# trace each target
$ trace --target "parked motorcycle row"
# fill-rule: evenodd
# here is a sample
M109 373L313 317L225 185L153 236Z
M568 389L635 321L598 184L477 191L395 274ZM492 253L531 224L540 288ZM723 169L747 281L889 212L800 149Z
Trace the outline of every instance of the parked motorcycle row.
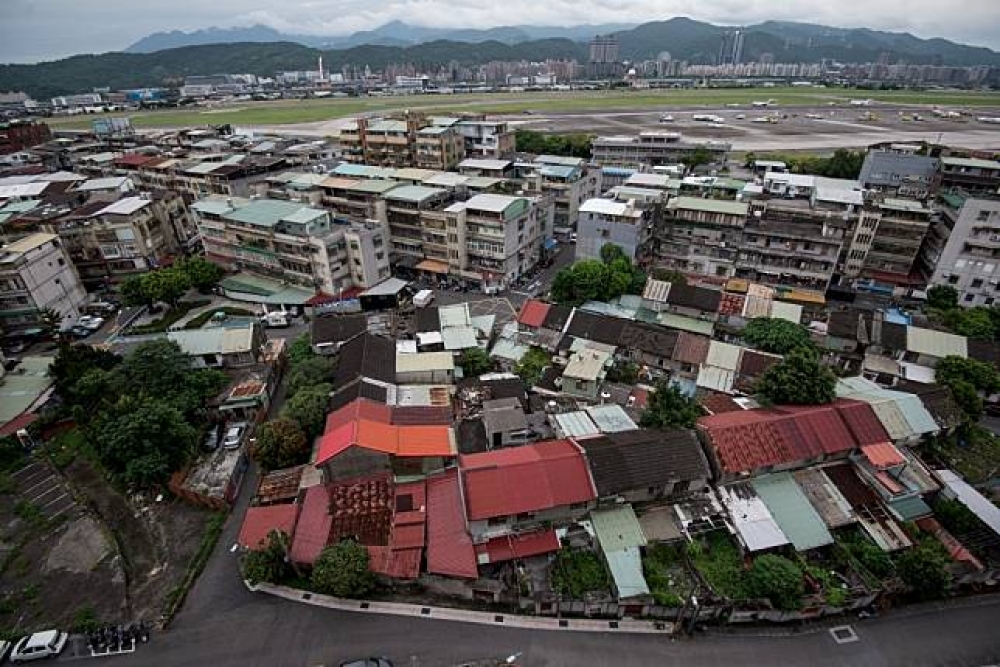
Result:
M126 625L106 625L87 633L88 647L94 657L134 652L139 643L148 643L150 635L150 630L146 622L141 621Z

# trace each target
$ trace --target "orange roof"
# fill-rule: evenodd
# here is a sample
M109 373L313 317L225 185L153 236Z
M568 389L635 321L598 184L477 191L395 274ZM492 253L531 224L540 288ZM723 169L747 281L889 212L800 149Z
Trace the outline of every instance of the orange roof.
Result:
M396 454L400 456L449 456L455 454L455 449L452 443L451 428L446 426L435 426L403 426L397 427L399 438Z
M516 321L527 326L536 328L542 326L550 308L549 304L534 299L530 299L524 303Z
M881 442L862 446L861 449L864 455L872 465L878 468L886 468L904 464L906 460L896 447L891 442Z

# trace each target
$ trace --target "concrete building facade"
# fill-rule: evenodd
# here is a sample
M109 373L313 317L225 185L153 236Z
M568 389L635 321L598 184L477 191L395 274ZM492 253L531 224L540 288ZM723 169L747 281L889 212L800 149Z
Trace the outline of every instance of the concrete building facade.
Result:
M0 321L6 334L40 327L43 323L44 311L50 310L60 314L64 324L79 318L87 297L75 268L66 253L58 236L54 234L37 233L0 247Z
M940 251L931 280L932 284L950 285L959 291L959 304L967 306L992 306L1000 295L1000 204L1000 198L964 198L953 196L942 201L941 212L941 223L946 239Z

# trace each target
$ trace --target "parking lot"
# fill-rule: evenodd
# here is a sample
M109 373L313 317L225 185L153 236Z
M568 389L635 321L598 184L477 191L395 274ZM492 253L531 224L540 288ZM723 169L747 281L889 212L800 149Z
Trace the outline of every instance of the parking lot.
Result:
M70 520L81 510L62 478L46 463L36 460L10 475L11 479L17 484L20 498L37 508L45 518L50 521L62 516Z

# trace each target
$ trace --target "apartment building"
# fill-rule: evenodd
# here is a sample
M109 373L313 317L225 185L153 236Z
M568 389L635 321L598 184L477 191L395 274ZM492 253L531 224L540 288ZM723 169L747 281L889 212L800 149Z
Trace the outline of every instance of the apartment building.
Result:
M861 187L880 192L886 196L924 200L936 191L938 183L938 173L942 162L938 158L916 154L920 146L900 145L893 144L890 148L878 150L868 150L858 180Z
M522 184L525 193L538 193L551 195L555 206L554 221L555 227L572 228L576 225L580 207L585 201L597 197L602 191L602 176L600 168L590 165L582 158L540 155L532 163L519 163L515 165L516 179Z
M601 259L600 249L609 242L620 247L628 257L637 262L642 261L645 257L652 229L652 210L639 207L635 201L620 201L596 198L585 201L579 211L575 257L576 261L587 259Z
M0 326L6 334L27 333L42 326L44 311L49 310L59 313L65 322L74 320L79 317L87 298L81 282L58 237L54 234L37 233L0 247Z
M949 156L941 157L940 178L940 183L942 191L958 189L971 194L997 194L1000 190L1000 161Z
M1000 295L1000 272L997 268L1000 263L1000 198L967 196L950 193L941 196L940 219L928 240L930 266L934 267L931 283L952 285L959 293L959 303L968 306L992 306Z
M868 202L855 233L854 240L863 234L870 237L870 245L863 261L861 276L892 286L918 285L923 283L920 264L921 249L932 223L933 211L925 204L918 200L894 198L880 198ZM848 262L853 259L849 255Z
M288 166L284 158L236 154L218 153L201 155L195 160L185 160L174 158L157 158L139 165L135 177L140 188L174 190L188 196L191 201L213 195L240 197L249 196L252 183L285 170Z
M192 205L207 257L229 269L243 271L305 287L332 293L355 286L369 287L390 276L388 233L376 223L337 224L329 211L308 207L297 203L265 199L247 200L208 198Z
M60 236L67 253L75 265L83 282L90 290L160 266L193 249L198 244L197 229L182 196L172 192L156 192L126 197L110 202L94 199L59 218L43 223L40 228Z
M724 162L732 145L726 142L711 140L687 140L679 132L647 131L631 136L597 136L592 141L592 160L599 165L629 168L638 168L644 166L670 165L680 163L688 164L696 151L707 152L713 162Z
M684 272L723 277L730 277L734 275L739 246L747 219L749 207L746 203L687 197L677 197L670 200L665 207L663 224L657 228L655 240L657 265Z
M341 128L339 139L344 158L351 162L394 167L411 167L417 164L417 133L425 123L419 116L408 115L402 119L371 119L360 117Z
M451 199L449 190L413 185L402 185L385 192L386 214L392 245L393 264L414 267L424 259L430 259L447 264L448 256L447 234L444 216L439 212Z
M432 125L422 128L417 132L415 153L416 157L414 165L418 168L446 171L455 167L465 156L465 138L453 127Z
M464 138L464 152L467 157L472 157L490 159L504 159L512 157L516 151L515 132L509 128L506 121L488 120L481 118L467 118L461 119L454 123L455 130ZM431 119L436 122L440 119Z
M448 246L448 272L461 280L478 284L486 292L494 292L507 287L536 265L541 256L546 230L550 230L554 207L550 198L533 198L492 194L481 194L452 204L444 209Z

